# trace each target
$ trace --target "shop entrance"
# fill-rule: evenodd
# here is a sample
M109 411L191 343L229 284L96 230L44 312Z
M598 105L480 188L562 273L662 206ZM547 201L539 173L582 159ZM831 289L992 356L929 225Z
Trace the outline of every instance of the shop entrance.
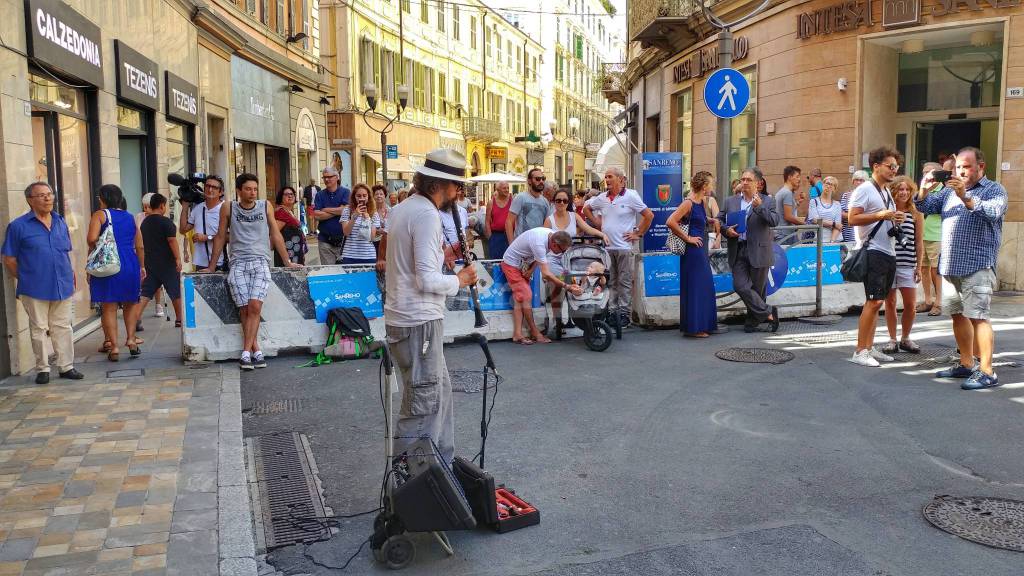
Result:
M926 161L941 161L966 146L973 146L981 149L987 158L993 159L997 157L998 119L986 119L939 122L919 122L916 126L915 137L917 157L915 179L921 179L920 168ZM995 179L997 164L991 161L986 164L986 176Z
M884 144L894 144L905 156L905 173L919 180L924 163L941 160L966 146L976 146L986 153L986 175L993 180L998 174L999 159L998 148L1000 106L1003 92L1004 22L987 22L973 25L918 27L908 31L874 36L863 41L860 62L862 95L860 152L861 168L866 162L867 151Z
M142 212L141 198L148 190L146 184L145 155L145 140L140 137L120 137L118 141L119 147L119 163L121 178L121 187L126 204L126 210L133 215Z

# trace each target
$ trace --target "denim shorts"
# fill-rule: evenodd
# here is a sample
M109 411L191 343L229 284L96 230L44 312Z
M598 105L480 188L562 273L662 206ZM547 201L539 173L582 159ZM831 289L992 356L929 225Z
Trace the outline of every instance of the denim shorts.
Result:
M961 314L967 318L977 320L988 320L990 316L991 301L997 277L994 269L986 268L962 277L942 277L942 304L943 312L952 315Z

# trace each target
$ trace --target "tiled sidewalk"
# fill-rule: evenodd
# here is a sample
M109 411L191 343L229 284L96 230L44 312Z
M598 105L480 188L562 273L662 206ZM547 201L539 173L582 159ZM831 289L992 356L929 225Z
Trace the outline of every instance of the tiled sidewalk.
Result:
M250 522L245 486L237 370L232 366L146 368L145 375L107 378L107 370L134 368L130 362L116 364L91 363L78 366L88 378L74 383L55 379L51 385L36 386L24 377L11 377L0 388L0 576L58 574L180 574L185 575L255 573Z

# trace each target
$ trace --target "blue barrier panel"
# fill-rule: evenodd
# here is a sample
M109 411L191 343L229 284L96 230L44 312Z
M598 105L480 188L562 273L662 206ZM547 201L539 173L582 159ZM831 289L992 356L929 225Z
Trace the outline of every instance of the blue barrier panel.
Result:
M368 319L383 316L383 304L377 285L377 276L374 270L337 274L314 275L308 277L309 294L314 303L317 323L325 323L328 311L333 308L346 307L359 307Z

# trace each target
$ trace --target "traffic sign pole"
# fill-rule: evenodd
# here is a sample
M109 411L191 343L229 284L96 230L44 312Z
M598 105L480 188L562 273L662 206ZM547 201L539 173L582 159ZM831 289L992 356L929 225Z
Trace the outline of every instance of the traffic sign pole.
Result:
M724 206L725 199L733 193L730 189L730 159L732 119L719 117L717 121L716 179L717 183L716 187L719 206ZM727 28L720 31L718 52L719 64L719 69L731 68L733 44L731 31Z

